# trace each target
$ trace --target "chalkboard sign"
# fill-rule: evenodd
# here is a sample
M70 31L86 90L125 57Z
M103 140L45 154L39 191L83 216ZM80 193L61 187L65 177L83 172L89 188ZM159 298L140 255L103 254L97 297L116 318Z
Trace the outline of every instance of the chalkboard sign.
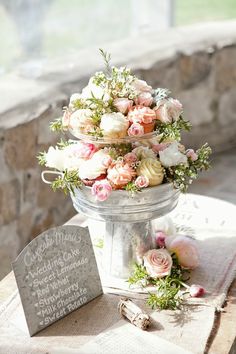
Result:
M68 225L51 229L41 234L28 244L12 264L24 311L29 331L31 336L49 325L102 294L102 288L91 241L88 229L77 226Z

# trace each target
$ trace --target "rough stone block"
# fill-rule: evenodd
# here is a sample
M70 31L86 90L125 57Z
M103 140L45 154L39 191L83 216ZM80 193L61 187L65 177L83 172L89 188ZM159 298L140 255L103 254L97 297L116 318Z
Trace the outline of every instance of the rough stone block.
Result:
M218 120L222 126L223 125L229 124L236 120L236 87L235 87L230 90L224 93L221 97L219 103L219 109ZM236 142L236 131L235 133L235 144Z
M212 111L212 95L210 85L208 81L206 81L198 85L191 89L183 91L178 94L178 98L183 105L184 109L184 115L185 119L190 120L193 126L198 126L202 124L207 125L205 124L210 123L214 120L214 115Z
M17 126L14 128L7 130L5 136L4 153L6 162L8 166L15 170L20 170L35 167L37 163L36 156L37 130L36 132L36 123L37 122L33 121L29 123Z
M16 178L14 180L4 183L0 185L0 224L7 224L17 218L19 213L20 205L20 192L21 194L19 182Z
M181 85L182 89L186 89L190 88L194 86L200 82L206 79L206 78L209 74L211 69L211 61L208 53L206 52L198 52L196 53L192 53L191 55L187 55L183 54L180 56L178 64L180 72L179 77L180 77Z
M235 86L236 86L236 45L232 45L234 46L227 47L217 51L215 55L215 62L214 66L215 70L215 89L220 93L222 93L231 88Z

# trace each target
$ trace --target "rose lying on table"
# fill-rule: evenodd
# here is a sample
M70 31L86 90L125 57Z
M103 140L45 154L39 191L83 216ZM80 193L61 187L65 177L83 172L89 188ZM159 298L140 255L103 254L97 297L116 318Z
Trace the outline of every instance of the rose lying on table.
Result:
M195 269L199 264L199 256L195 240L187 236L179 235L171 236L162 231L158 231L156 234L156 243L158 248L147 251L143 256L141 260L141 264L134 264L134 270L128 281L131 285L135 284L139 286L148 288L151 285L156 287L156 293L150 293L147 302L152 308L165 309L174 309L179 308L187 294L191 297L199 297L205 294L205 289L199 285L194 284L190 286L185 283L189 278L189 271ZM184 292L180 289L185 288Z

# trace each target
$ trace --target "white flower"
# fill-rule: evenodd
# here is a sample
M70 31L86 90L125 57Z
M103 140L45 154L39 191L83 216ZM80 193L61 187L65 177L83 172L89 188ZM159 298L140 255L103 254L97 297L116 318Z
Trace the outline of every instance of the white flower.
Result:
M85 159L80 158L78 152L78 147L77 147L80 143L76 144L72 144L67 146L63 149L64 155L64 169L71 170L77 170L80 166L84 160Z
M46 155L46 162L45 166L47 167L54 168L60 171L62 171L64 170L64 166L65 156L64 151L60 149L57 148L59 147L53 148L55 147L50 146Z
M159 152L160 160L162 164L164 167L168 167L175 166L181 164L187 164L187 156L180 152L178 146L178 142L176 141L172 143L167 147L167 148L162 151Z
M114 113L107 113L102 116L101 119L100 127L103 131L104 136L108 137L121 138L127 135L127 130L129 126L129 122L128 120L123 114L119 112L118 113L112 112Z
M105 92L103 88L93 83L93 78L94 77L90 78L88 85L83 89L81 94L80 97L86 99L94 97L98 99L103 99L103 101L108 101L110 98L110 96Z
M111 157L103 150L100 150L95 153L94 154L91 159L88 160L81 163L79 170L79 177L82 179L87 179L92 180L96 178L105 173L106 173L108 167L111 161Z

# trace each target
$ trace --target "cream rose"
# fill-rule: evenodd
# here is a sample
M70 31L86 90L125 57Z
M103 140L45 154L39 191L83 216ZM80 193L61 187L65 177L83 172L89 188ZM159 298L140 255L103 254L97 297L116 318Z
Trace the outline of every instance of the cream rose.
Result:
M91 130L94 125L91 117L92 115L92 111L89 109L78 109L80 110L76 110L70 117L70 126L73 131L78 132L85 132L86 128L91 127Z
M176 142L171 143L167 148L162 151L159 151L160 160L162 164L164 167L168 167L175 166L181 164L187 164L188 162L187 156L179 151L179 147L178 142L174 141Z
M144 255L143 259L144 261L144 265L149 275L154 278L161 278L170 274L173 262L171 256L167 250L165 249L154 249L150 250Z
M117 138L121 138L126 136L127 134L127 130L129 126L129 122L125 116L121 113L120 112L116 113L115 112L111 113L108 113L104 114L101 118L100 128L101 128L105 137Z
M163 168L161 165L161 163L157 160L153 158L146 158L142 160L141 160L140 164L137 169L136 171L138 176L145 176L149 181L149 186L154 186L158 185L162 183L164 177Z
M147 147L143 146L139 146L132 150L132 152L136 155L139 160L141 160L147 158L151 158L155 159L156 158L156 154L150 149Z

